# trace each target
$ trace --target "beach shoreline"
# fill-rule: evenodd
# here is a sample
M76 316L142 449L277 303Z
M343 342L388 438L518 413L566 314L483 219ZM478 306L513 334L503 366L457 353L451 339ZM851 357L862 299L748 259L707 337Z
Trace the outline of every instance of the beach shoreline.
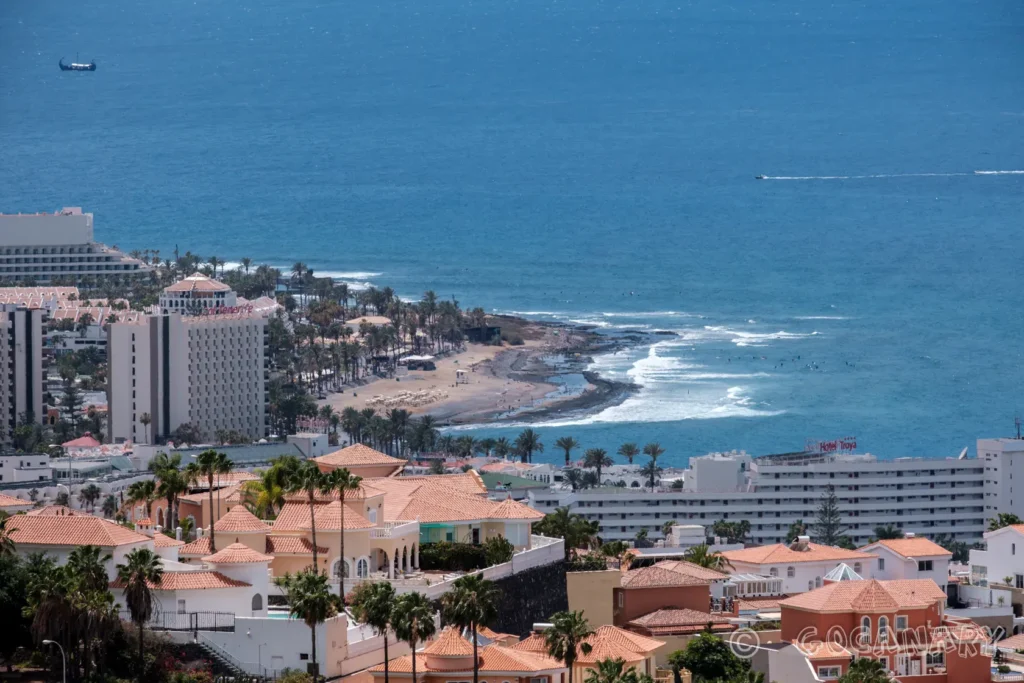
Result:
M435 360L436 370L406 370L393 377L372 379L362 385L350 386L319 401L319 405L330 405L337 413L349 407L358 409L373 408L382 414L393 408L405 409L415 416L431 415L440 426L460 426L509 422L537 422L567 414L594 413L624 401L638 389L634 384L603 378L588 369L593 356L648 342L644 335L612 336L598 333L589 326L527 320L511 316L493 316L495 322L523 341L518 345L465 344L464 350Z

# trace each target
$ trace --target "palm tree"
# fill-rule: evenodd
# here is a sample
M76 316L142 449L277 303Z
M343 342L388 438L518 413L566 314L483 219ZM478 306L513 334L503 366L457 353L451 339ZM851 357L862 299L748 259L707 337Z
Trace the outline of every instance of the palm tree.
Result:
M866 657L859 657L851 663L846 673L838 679L838 683L888 683L890 679L884 664L878 660L871 659Z
M112 555L108 554L104 555L98 546L87 545L76 547L69 553L67 563L68 569L82 587L88 590L94 590L106 592L109 588L109 581L105 565L112 559Z
M164 523L166 528L174 529L177 525L177 510L178 500L181 495L185 494L198 476L198 469L194 463L190 463L183 471L181 467L181 454L170 456L163 452L159 452L149 464L149 469L157 476L159 483L156 491L156 495L165 499L167 503L167 512Z
M351 604L352 613L358 621L371 626L377 634L383 636L384 641L385 683L389 682L388 630L391 624L392 615L395 609L395 593L394 588L388 581L359 584L354 592Z
M580 444L574 437L561 437L556 441L555 446L563 450L565 454L565 466L569 468L571 461L571 451L580 446Z
M102 495L102 492L96 484L90 483L79 490L78 497L79 503L86 507L92 508Z
M214 476L231 472L233 464L226 454L209 449L200 453L196 456L197 475L206 477L209 491L209 510L210 550L211 554L216 553L214 523ZM316 553L314 537L314 555ZM220 497L218 493L218 502Z
M732 566L728 559L724 557L721 553L710 550L710 547L705 544L701 544L687 549L684 554L683 559L688 562L706 568L718 571L724 571Z
M398 638L408 643L410 647L412 660L412 681L417 681L416 653L417 649L417 643L427 641L436 631L433 603L421 593L411 592L397 597L392 611L391 620L392 626Z
M580 515L571 513L567 507L557 507L555 511L546 515L543 520L534 525L534 532L550 537L564 539L564 561L568 563L572 552L581 547L592 547L596 542L599 529L599 522L595 521L591 522Z
M102 507L102 511L105 517L113 517L117 512L119 506L118 505L117 498L113 495L108 495L104 500Z
M572 468L564 471L563 474L563 483L569 485L574 493L582 485L582 472L578 469Z
M468 628L472 635L473 653L473 683L479 683L478 627L487 626L496 618L500 591L492 582L485 580L481 574L471 574L460 578L454 582L452 589L441 597L442 614L446 622L451 623L460 628Z
M534 452L544 452L544 446L540 439L540 435L533 429L527 428L518 435L515 441L515 448L522 458L522 462L532 462L532 456Z
M881 526L874 528L875 536L880 540L900 539L904 537L904 533L902 529L894 526L890 524L890 525Z
M495 442L492 451L493 455L503 460L507 459L508 455L512 452L513 447L506 437L499 437Z
M596 662L596 668L590 669L584 683L639 683L643 679L634 666L626 669L625 661L620 658L607 658ZM727 683L740 683L731 680Z
M623 443L618 449L617 454L627 459L629 464L633 464L633 459L641 453L636 443Z
M646 444L643 448L643 453L651 457L654 462L666 451L656 442Z
M266 469L258 472L259 479L244 482L241 489L245 503L257 516L266 519L274 517L285 501L284 479L281 468L275 464Z
M139 658L138 679L141 683L144 679L144 625L152 616L154 605L153 588L161 584L163 573L163 568L159 557L153 551L143 548L138 548L127 554L125 564L117 564L118 581L123 587L124 599L132 620L138 626L139 644Z
M591 646L585 641L594 634L582 611L562 611L553 615L551 619L552 626L544 631L547 653L555 659L564 662L568 670L568 683L572 683L573 671L578 654L589 654Z
M145 480L132 483L125 491L127 502L134 508L135 504L142 503L144 507L145 517L149 519L151 512L151 506L156 494L156 483L152 480Z
M343 598L345 593L344 583L345 557L345 502L346 492L359 490L362 478L354 475L346 468L341 468L328 473L325 477L324 485L328 491L338 491L340 506L340 525L341 529L339 537L340 543L340 561L339 570L341 575L339 579L339 597Z
M319 679L316 643L316 626L335 616L338 612L337 598L331 595L327 577L314 569L305 569L294 575L287 574L275 580L275 584L284 588L290 609L291 616L301 619L310 628L312 648L311 655L314 683Z
M312 538L313 571L319 574L319 568L317 554L316 525L315 513L317 494L323 491L325 487L325 476L318 468L314 461L306 461L291 474L286 486L287 493L302 493L306 495L310 510Z
M651 490L653 491L656 485L656 481L658 477L663 471L663 469L657 465L656 460L653 459L641 468L640 473L642 477L646 478L649 482Z
M145 435L146 443L149 444L149 427L152 421L151 414L147 412L143 412L139 418L139 422L144 426L145 430Z
M248 257L243 257L240 259L240 263L243 268L246 275L248 275L252 263L252 259Z
M599 486L601 482L601 472L603 467L611 466L613 462L604 449L596 448L586 450L584 457L584 466L595 468Z
M16 550L14 541L11 537L18 529L13 526L15 524L10 516L0 515L0 558L15 555Z

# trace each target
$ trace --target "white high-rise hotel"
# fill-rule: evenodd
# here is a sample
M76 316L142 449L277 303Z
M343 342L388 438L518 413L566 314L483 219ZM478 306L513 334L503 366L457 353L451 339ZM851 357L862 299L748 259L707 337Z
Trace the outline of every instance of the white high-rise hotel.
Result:
M1004 511L1024 518L1024 439L979 439L976 458L900 458L885 460L866 454L751 456L741 452L717 453L690 459L682 490L617 488L572 492L557 488L530 492L530 505L546 513L561 505L600 524L600 535L604 540L632 539L640 529L647 529L651 539L661 538L661 526L667 521L711 527L718 520L750 522L750 542L761 545L783 542L791 525L799 520L812 525L823 495L833 485L847 534L856 545L864 545L879 526L893 525L921 536L947 535L966 542L981 541L989 519Z
M195 425L210 439L219 430L235 430L255 440L267 436L266 338L267 318L244 307L235 307L236 295L227 285L197 274L167 288L162 296L159 312L134 322L111 324L108 331L110 435L112 441L130 440L139 443L152 443L169 438L181 424ZM149 415L150 425L143 424L143 415Z
M42 327L43 311L10 304L1 304L0 309L0 448L8 443L13 435L14 428L23 422L40 422L44 417L44 393L43 332Z

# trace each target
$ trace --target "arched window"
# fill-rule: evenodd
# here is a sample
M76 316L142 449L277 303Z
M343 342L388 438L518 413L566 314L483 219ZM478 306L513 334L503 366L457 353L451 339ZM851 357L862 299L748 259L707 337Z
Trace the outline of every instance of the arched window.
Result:
M861 620L859 639L862 644L869 643L871 636L871 618L865 615Z
M343 561L340 557L333 564L331 572L331 576L335 579L350 578L350 567L347 560Z
M778 569L774 567L772 567L771 569L770 567L769 575L772 577L777 577L778 575Z
M888 619L885 615L878 618L878 631L877 642L880 644L887 644L889 639Z
M252 598L251 607L253 612L263 610L263 602L262 595L257 593Z
M369 565L368 561L364 558L360 558L357 563L357 577L362 578L367 578L369 574Z
M788 567L787 568L787 578L794 578L795 576L795 568L796 567L790 566Z

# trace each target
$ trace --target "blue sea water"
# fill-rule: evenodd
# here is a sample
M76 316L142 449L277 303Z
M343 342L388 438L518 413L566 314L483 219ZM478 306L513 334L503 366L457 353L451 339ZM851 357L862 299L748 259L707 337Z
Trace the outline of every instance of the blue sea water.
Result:
M388 284L410 298L429 288L467 304L607 327L677 330L679 337L595 361L595 370L636 381L642 390L621 406L541 428L549 445L563 433L611 450L625 440L662 442L669 464L712 449L742 448L757 454L799 449L806 439L857 435L861 448L887 456L956 454L979 436L1008 435L1024 405L1022 231L1024 173L976 174L975 170L1024 171L1024 90L1020 83L1024 6L1008 1L644 0L467 0L328 2L321 0L164 0L160 2L10 0L0 3L0 211L35 211L77 205L95 213L97 239L128 249L152 247L285 265L298 260L356 283ZM95 74L60 73L57 60L76 56L100 63ZM755 174L804 179L755 181Z

